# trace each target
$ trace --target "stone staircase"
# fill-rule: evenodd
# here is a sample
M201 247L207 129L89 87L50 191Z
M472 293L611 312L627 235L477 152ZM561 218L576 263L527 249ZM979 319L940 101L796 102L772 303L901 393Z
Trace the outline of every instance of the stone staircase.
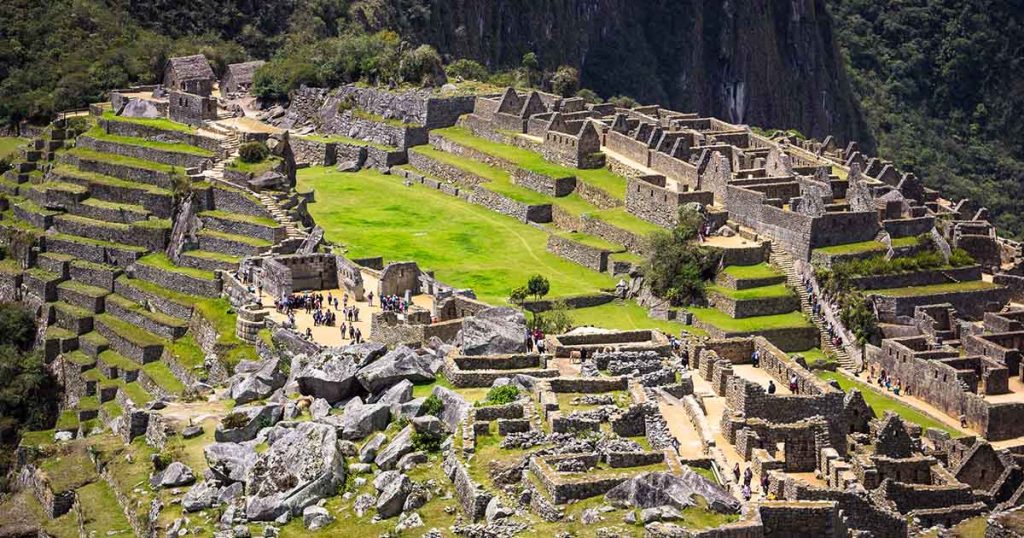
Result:
M223 137L221 146L224 157L216 162L211 169L203 172L207 179L238 187L224 179L224 172L226 165L238 157L241 144L241 137L237 130L210 121L204 128ZM254 196L261 202L274 219L285 228L287 239L301 242L307 235L301 224L291 217L286 209L281 206L280 198L266 192L253 192Z
M800 299L801 309L811 317L813 322L821 334L821 348L827 354L836 358L842 368L853 371L857 369L856 361L843 349L834 345L828 337L826 320L821 316L812 316L813 312L809 294L807 292L791 255L783 250L773 248L771 256L771 263L780 269L786 276L787 284L796 290Z

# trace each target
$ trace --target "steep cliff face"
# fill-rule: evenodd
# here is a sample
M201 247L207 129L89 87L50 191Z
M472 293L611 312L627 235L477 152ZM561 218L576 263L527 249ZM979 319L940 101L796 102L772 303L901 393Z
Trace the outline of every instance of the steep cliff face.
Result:
M446 56L474 58L493 68L517 65L525 52L534 51L548 69L564 63L580 68L583 84L606 96L626 93L645 103L661 103L680 110L710 114L741 123L778 128L796 128L809 135L836 134L845 139L866 137L864 124L847 83L833 37L832 23L821 0L497 0L433 0L423 9L410 9L409 0L371 0L371 6L356 14L367 26L397 28L402 34L433 45Z

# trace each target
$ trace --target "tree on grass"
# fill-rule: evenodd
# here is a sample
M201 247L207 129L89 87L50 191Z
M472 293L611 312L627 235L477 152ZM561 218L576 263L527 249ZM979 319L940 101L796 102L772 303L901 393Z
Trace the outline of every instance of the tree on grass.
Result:
M548 294L550 290L550 284L547 278L539 274L535 274L528 280L526 288L528 295L532 296L535 301L538 301Z
M684 207L679 210L679 221L675 228L668 232L654 232L648 238L648 257L646 261L644 275L654 294L670 301L672 305L680 306L693 303L703 298L706 280L712 279L719 260L719 255L714 251L698 244L694 240L704 217L700 213Z
M458 79L480 81L482 82L487 80L489 75L487 68L475 61L468 59L459 59L445 67L446 74L451 78Z
M551 87L553 92L564 97L568 97L573 95L578 91L580 82L580 76L578 70L570 66L563 65L558 68L553 75L551 81Z
M242 162L249 163L258 163L263 161L269 156L270 152L269 148L263 142L253 141L242 145L239 149L239 157Z

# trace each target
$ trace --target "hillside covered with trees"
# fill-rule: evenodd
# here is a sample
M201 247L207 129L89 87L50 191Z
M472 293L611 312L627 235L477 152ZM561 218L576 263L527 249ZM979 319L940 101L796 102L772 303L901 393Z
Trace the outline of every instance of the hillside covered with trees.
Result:
M102 99L106 89L157 81L166 57L203 52L220 71L229 63L253 57L272 61L261 72L257 88L265 97L280 98L299 85L334 85L355 81L388 84L416 82L443 64L460 76L565 91L582 85L591 99L627 95L643 103L655 102L763 127L794 129L815 137L834 132L840 139L853 139L920 176L952 199L967 198L990 209L999 228L1018 236L1024 235L1024 150L1021 124L1015 120L1024 108L1024 81L1017 74L1022 61L1022 5L991 0L903 0L879 3L868 0L832 0L740 6L715 3L687 6L665 0L604 2L594 9L561 0L468 2L453 0L290 0L197 2L118 0L13 0L0 4L0 121L9 125L25 119L44 120L55 113ZM679 49L693 52L681 60Z

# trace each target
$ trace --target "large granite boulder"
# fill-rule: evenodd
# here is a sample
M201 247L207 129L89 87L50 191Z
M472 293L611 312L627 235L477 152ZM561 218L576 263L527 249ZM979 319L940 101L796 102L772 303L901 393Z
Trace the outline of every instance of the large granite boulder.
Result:
M185 512L194 512L204 510L210 508L218 501L220 494L220 489L215 482L205 480L194 485L185 495L182 499L182 506Z
M337 429L340 438L346 440L360 440L374 432L381 431L387 428L391 415L390 406L383 404L360 404L346 407L344 414L340 416L330 416L322 421L333 426Z
M342 348L340 352L342 356L351 358L358 367L362 367L384 356L387 352L387 346L380 343L360 343L346 346Z
M269 445L267 451L259 455L247 474L245 482L248 499L246 514L249 520L266 521L273 520L285 514L297 515L307 506L314 504L320 499L336 494L338 486L345 481L345 460L337 446L338 440L335 428L324 424L307 422L298 424L290 428L278 427L267 436Z
M387 389L370 402L393 405L406 403L412 399L413 387L413 383L407 379L403 379Z
M376 505L378 515L385 519L399 515L402 511L407 497L412 489L411 480L404 474L397 471L383 471L374 480L374 486L379 493Z
M380 469L385 470L394 469L401 457L413 451L413 444L412 439L414 430L412 425L408 425L392 439L392 441L383 449L379 451L374 461Z
M204 455L209 468L216 479L223 482L240 482L244 480L246 474L255 461L257 456L254 442L246 443L215 443L205 446Z
M526 321L523 313L513 308L500 307L487 309L463 320L461 334L461 346L463 354L469 356L522 353L527 352Z
M666 472L655 472L645 473L626 480L606 493L605 498L612 505L623 508L638 508L643 509L670 506L681 510L687 507L696 505L695 496L703 497L710 509L720 513L738 513L741 504L725 490L697 473L687 468L681 476Z
M186 465L180 462L172 462L164 469L152 477L150 481L153 487L163 487L165 488L189 485L195 482L195 476L192 470Z
M281 420L283 413L283 407L279 404L261 405L236 408L228 415L223 418L215 430L215 441L220 442L227 442L238 443L254 439L261 429L272 426Z
M236 404L243 404L268 397L276 390L283 387L288 378L279 368L280 360L275 357L253 365L254 369L248 372L236 373L232 380L230 391L230 397L235 400ZM238 367L235 372L239 372Z
M306 529L312 531L319 530L327 526L334 521L334 517L330 515L326 508L314 505L306 507L303 511L303 523Z
M125 117L134 118L154 119L163 117L159 109L151 102L145 99L132 98L128 100L120 114Z
M445 404L439 417L448 427L450 431L454 431L458 423L465 418L471 408L471 404L459 394L452 390L436 385L432 391L432 395L438 397Z
M360 384L370 393L377 393L396 384L405 379L413 383L428 382L434 381L435 377L431 370L432 354L420 355L405 345L400 345L383 357L360 369L356 376Z
M306 395L324 399L331 403L334 403L354 395L360 388L355 377L359 367L353 357L328 351L324 351L301 362L302 366L295 376L299 392Z
M377 433L363 444L358 456L361 463L368 464L374 462L375 459L380 449L388 439L383 433Z

